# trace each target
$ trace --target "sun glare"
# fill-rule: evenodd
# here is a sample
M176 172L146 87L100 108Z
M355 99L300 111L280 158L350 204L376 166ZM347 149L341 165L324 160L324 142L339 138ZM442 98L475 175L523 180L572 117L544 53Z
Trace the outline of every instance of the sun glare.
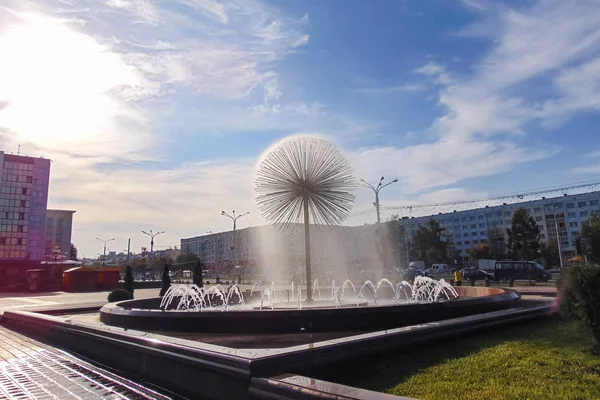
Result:
M100 134L109 127L113 118L119 111L118 102L109 95L109 91L122 85L135 84L135 74L122 61L120 57L92 38L71 29L67 22L29 15L23 17L23 23L7 28L4 35L0 37L0 52L2 59L0 66L0 100L9 104L0 111L0 125L14 131L23 138L39 144L51 145L74 139L83 139Z

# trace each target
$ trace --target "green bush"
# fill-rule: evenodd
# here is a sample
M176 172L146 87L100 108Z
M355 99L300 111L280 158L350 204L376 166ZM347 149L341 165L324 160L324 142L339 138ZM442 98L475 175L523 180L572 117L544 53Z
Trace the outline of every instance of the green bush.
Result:
M131 299L131 293L128 291L124 289L116 288L118 289L114 289L109 293L108 298L108 302L112 303L113 302L117 302Z
M560 309L562 314L577 319L584 321L590 328L598 345L600 345L600 266L587 264L574 265L563 268L561 275L557 283L559 287L559 293Z

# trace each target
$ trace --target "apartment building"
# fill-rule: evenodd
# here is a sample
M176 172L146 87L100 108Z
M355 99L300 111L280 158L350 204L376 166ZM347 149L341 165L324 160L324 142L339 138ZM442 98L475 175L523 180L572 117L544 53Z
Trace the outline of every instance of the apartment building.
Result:
M44 256L45 231L50 169L50 160L19 155L7 154L0 151L0 260L42 260Z
M587 193L548 198L510 204L505 204L475 209L428 216L416 217L402 220L402 224L408 233L409 240L415 236L417 227L426 224L430 219L434 219L444 227L446 231L445 239L456 247L466 259L468 256L466 250L480 244L488 244L488 233L494 228L499 228L507 241L507 229L511 227L513 214L517 209L522 208L535 219L540 230L540 242L546 244L557 239L557 230L563 259L575 254L575 243L581 232L582 226L592 213L600 213L600 190Z

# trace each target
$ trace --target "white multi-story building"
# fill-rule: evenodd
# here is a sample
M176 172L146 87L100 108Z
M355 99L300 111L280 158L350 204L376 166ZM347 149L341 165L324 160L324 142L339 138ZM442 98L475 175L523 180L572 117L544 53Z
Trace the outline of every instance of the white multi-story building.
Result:
M559 230L560 245L563 258L572 256L575 251L575 241L579 237L582 226L592 213L600 213L600 191L593 192L552 198L543 198L531 201L493 206L488 207L429 216L416 217L402 220L402 224L408 233L407 237L411 240L416 234L417 226L426 224L431 219L435 220L446 229L446 240L459 250L466 260L468 256L466 250L480 244L488 244L488 235L491 229L499 228L507 241L507 228L511 228L513 213L522 207L534 218L540 229L540 242L544 244L557 239L557 225Z

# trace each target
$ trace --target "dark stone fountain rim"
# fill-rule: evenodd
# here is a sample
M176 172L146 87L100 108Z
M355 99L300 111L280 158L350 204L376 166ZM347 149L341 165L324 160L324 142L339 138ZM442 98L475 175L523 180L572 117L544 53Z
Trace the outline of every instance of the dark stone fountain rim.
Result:
M341 308L320 308L288 309L238 310L234 309L198 312L188 311L163 311L159 309L160 298L133 300L106 304L100 311L100 320L105 324L138 330L161 331L239 333L248 333L320 331L371 331L387 329L465 316L515 307L519 302L520 294L513 290L508 289L473 287L458 287L459 299L436 303L411 303L407 304Z

